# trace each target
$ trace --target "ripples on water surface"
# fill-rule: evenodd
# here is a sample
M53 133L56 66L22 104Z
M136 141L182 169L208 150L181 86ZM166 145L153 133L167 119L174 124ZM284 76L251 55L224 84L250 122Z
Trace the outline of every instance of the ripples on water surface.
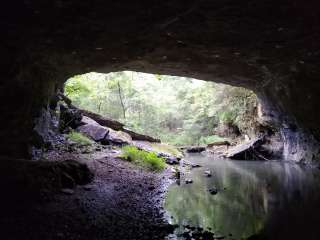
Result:
M242 239L258 233L263 229L271 229L273 239L282 238L281 235L289 236L295 232L299 232L293 236L297 237L301 235L302 239L319 239L312 232L314 227L313 218L317 218L320 206L318 202L319 188L319 169L304 168L296 164L273 161L272 162L240 161L223 160L200 154L193 154L186 157L188 161L199 164L204 167L188 170L181 179L181 185L174 183L169 189L165 205L170 217L171 223L179 225L181 230L183 225L201 226L205 228L211 228L216 234L223 235L228 239ZM220 192L216 195L211 195L207 190L215 186ZM208 169L212 170L212 177L206 177L203 172ZM184 184L185 177L193 179L193 184Z

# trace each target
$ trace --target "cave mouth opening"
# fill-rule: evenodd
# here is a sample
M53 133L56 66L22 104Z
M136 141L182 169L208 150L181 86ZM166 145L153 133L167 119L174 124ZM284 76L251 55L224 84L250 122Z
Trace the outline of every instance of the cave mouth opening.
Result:
M238 142L253 137L257 134L259 126L257 119L258 99L253 91L240 87L199 80L193 78L128 71L112 72L107 74L94 72L73 76L67 80L64 86L64 93L73 103L77 107L123 123L130 130L159 139L163 142L174 145L202 145L220 141L234 141Z

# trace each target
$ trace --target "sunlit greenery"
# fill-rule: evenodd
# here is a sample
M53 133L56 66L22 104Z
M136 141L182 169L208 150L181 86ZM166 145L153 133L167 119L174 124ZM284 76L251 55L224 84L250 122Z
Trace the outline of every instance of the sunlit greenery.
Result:
M125 71L107 74L91 73L76 76L68 80L65 86L65 94L72 99L73 103L77 106L97 113L123 122L131 129L141 133L160 138L163 142L182 145L207 143L216 136L215 129L219 126L225 124L234 125L239 128L241 132L250 132L254 123L257 100L253 92L245 89L182 77L159 75Z
M85 146L92 145L93 143L93 141L81 133L73 131L72 131L68 134L67 138L72 141L77 143L77 144Z
M219 136L217 135L213 135L211 136L201 137L199 141L202 144L206 144L218 142L225 141L228 139Z
M153 171L159 171L164 169L165 167L165 160L162 158L157 156L157 154L153 152L148 152L143 150L139 150L139 149L133 146L124 146L122 149L122 157L128 161L129 161Z

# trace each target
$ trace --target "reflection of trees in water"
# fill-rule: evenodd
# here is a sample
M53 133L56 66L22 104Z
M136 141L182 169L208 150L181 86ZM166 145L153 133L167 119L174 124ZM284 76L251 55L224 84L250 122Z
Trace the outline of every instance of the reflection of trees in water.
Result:
M201 225L205 227L211 227L214 231L218 231L225 234L231 233L237 237L246 237L261 230L264 225L269 213L277 210L290 202L292 198L296 198L298 194L304 196L306 190L312 180L301 168L296 165L292 165L276 163L233 162L229 161L213 161L210 165L214 173L213 178L205 178L203 175L203 169L197 169L192 171L190 176L195 180L193 185L172 186L167 197L166 206L169 211L175 218L178 224L185 224L184 220L195 225ZM214 196L210 195L206 190L214 186L221 188L228 188Z

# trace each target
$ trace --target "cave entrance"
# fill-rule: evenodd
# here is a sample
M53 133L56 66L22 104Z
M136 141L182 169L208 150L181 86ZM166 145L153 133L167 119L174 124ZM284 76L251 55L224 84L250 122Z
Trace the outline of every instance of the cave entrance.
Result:
M65 95L70 98L75 106L123 123L129 129L159 139L163 142L175 145L195 145L208 144L218 141L229 141L255 135L256 126L256 120L258 100L255 94L250 90L238 87L184 77L143 73L130 71L124 71L105 74L94 72L75 76L67 80L64 89Z

